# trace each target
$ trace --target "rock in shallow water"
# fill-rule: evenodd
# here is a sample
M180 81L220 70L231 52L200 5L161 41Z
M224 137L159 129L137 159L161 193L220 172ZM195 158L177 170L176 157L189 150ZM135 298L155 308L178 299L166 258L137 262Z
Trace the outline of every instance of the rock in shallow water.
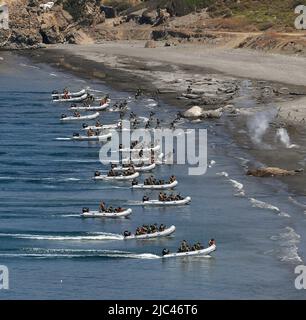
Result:
M198 118L199 118L203 115L203 111L201 107L197 106L194 106L183 113L184 117L193 119Z

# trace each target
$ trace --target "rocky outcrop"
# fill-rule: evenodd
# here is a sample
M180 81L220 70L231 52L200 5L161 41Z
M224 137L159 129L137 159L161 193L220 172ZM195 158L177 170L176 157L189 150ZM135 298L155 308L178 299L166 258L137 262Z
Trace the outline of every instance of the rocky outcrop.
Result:
M79 43L90 42L89 30L105 20L105 13L101 11L101 0L65 0L57 1L52 7L45 10L41 8L42 1L34 0L17 0L9 2L10 22L9 24L10 30L0 30L0 46L6 48L13 49L36 48L40 47L46 44L62 43L66 42L73 43Z
M291 176L296 175L304 171L302 169L294 170L287 170L275 167L263 167L261 168L248 170L247 173L247 175L258 177L266 177L285 176Z
M100 23L105 21L105 14L102 10L101 12L102 0L67 0L63 2L63 8L71 14L76 22L83 25L88 26L94 26Z

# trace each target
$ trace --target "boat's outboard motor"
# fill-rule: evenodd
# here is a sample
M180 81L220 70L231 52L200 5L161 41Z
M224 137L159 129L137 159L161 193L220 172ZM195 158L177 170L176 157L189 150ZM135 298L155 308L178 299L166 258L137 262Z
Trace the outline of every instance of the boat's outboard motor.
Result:
M131 232L128 231L124 231L124 236L126 237L131 235Z
M138 181L135 179L133 179L132 184L132 186L137 185L138 185Z
M95 176L97 176L95 177L100 176L100 172L99 171L95 171Z
M71 104L71 108L75 108L76 106L76 104Z
M62 114L61 117L62 119L67 117L66 114Z
M169 249L163 249L162 254L163 256L169 254L170 253Z
M82 209L83 214L84 213L88 213L89 212L89 208L85 207Z
M87 128L89 126L85 123L83 123L82 126L83 128Z
M79 133L73 133L73 137L79 137L80 136Z
M57 90L53 90L52 93L53 94L58 94L58 91Z

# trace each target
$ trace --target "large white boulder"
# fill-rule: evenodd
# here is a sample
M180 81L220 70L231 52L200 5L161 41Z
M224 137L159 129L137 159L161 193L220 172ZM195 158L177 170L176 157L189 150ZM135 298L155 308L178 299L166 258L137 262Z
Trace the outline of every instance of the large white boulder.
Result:
M193 106L193 107L184 112L184 117L189 118L198 118L202 116L203 115L203 111L201 107L197 106Z

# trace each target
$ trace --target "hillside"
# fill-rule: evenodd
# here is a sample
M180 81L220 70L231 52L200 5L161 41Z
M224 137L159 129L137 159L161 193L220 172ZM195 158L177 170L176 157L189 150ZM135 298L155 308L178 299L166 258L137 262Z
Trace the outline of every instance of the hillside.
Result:
M168 41L168 45L188 42L204 45L224 45L236 47L245 47L262 50L277 50L292 53L305 53L306 41L303 32L297 31L294 27L295 16L294 9L298 4L306 4L306 0L177 0L151 0L147 1L135 0L56 0L53 7L44 11L40 6L48 1L41 0L1 0L9 5L10 19L10 30L0 30L0 47L12 49L27 48L35 48L46 44L65 43L79 44L113 40L127 40L131 39Z

